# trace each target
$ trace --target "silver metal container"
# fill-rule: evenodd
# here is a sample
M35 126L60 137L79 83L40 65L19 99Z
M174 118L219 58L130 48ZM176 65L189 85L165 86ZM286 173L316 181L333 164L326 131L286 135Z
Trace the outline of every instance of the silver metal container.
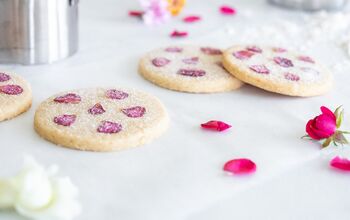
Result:
M342 8L347 4L348 0L270 0L268 1L274 4L290 8L306 10L314 11L319 10L338 10Z
M75 53L78 47L78 0L0 0L0 63L40 64L50 63L69 56Z

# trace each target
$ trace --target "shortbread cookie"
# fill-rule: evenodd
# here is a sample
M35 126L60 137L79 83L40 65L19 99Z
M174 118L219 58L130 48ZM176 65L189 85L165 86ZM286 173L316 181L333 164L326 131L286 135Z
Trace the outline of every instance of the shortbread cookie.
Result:
M38 108L35 114L34 125L35 129L40 136L56 144L75 149L93 151L109 151L120 150L145 144L162 134L168 128L168 116L166 110L158 99L148 94L130 89L116 88L97 88L93 89L85 89L62 93L54 96L43 102Z
M179 91L197 93L209 93L229 91L241 87L243 83L232 76L224 69L221 62L222 60L222 51L219 49L207 47L185 46L172 46L155 50L148 53L140 60L139 67L140 74L146 79L162 87Z
M224 56L223 63L225 67L232 75L245 82L268 91L291 96L300 96L304 97L320 95L325 93L331 89L333 82L332 74L326 69L319 64L312 58L303 54L294 53L282 48L272 47L242 46L234 46L224 52Z
M20 114L28 110L32 103L32 92L30 86L24 79L17 75L8 73L0 72L0 122L15 117Z

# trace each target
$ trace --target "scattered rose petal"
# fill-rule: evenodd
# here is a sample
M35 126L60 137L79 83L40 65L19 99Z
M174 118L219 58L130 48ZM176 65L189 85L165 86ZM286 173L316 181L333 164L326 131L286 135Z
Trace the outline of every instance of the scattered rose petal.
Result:
M102 114L106 111L105 110L101 104L99 103L96 104L88 110L89 113L93 115L97 115Z
M245 49L251 52L260 53L262 53L262 49L256 46L249 46Z
M184 50L182 48L176 47L169 47L165 49L166 52L179 53L180 53Z
M196 22L201 20L201 17L199 16L194 15L190 16L187 16L183 18L183 21L187 23L191 23Z
M68 104L68 103L72 104L76 104L80 102L81 101L81 97L79 95L72 93L68 93L68 94L61 96L55 98L54 101L60 103L64 103Z
M54 122L59 125L65 126L69 126L73 124L74 123L76 119L76 115L68 115L64 114L64 115L57 116L54 118Z
M184 37L188 36L188 32L184 31L179 31L175 30L169 35L172 37Z
M288 58L278 57L274 57L274 62L282 67L292 67L294 66L291 60L287 59Z
M330 163L330 166L335 167L333 168L339 169L345 171L350 171L350 160L349 160L345 158L341 158L338 156L334 158L333 158Z
M114 89L109 89L111 90L107 90L106 95L107 98L121 100L127 98L129 96L127 92L126 94L125 92Z
M144 11L140 11L132 10L128 12L129 16L133 17L142 18L142 17L144 13Z
M194 57L190 58L182 59L182 63L183 62L186 64L197 64L199 60L199 58L197 57Z
M229 6L225 5L220 7L220 12L224 15L232 15L236 14L236 10L233 8Z
M3 93L9 95L18 95L22 93L23 92L23 88L21 86L17 85L3 85L5 86L0 86L0 93Z
M10 76L4 73L1 73L0 71L0 82L4 82L9 80L12 78Z
M248 59L254 55L254 53L246 50L240 50L242 51L237 51L233 53L233 56L237 58L237 59L244 60Z
M178 74L186 76L196 77L200 77L205 75L207 73L203 70L191 69L181 69L176 73Z
M273 52L279 53L283 53L288 51L287 50L283 48L278 47L274 47L273 49L272 47Z
M129 117L134 118L142 117L145 114L146 110L144 107L138 106L133 107L124 109L122 109L122 112Z
M251 65L249 68L254 71L261 74L269 74L270 72L268 68L264 65Z
M292 73L286 72L288 73L284 73L284 78L291 81L299 81L300 79L301 78L297 75Z
M169 62L170 64L170 60L166 58L162 57L157 57L152 60L152 64L157 67L162 67L168 64Z
M201 50L202 52L208 55L221 55L222 53L222 51L220 49L208 47L202 47Z
M226 123L221 121L220 121L213 120L209 121L203 124L201 124L201 127L207 129L219 131L223 131L228 129L231 128L231 125L227 124Z
M252 161L250 159L242 158L240 159L234 159L227 162L225 164L223 168L223 170L233 174L247 174L252 173L256 171L256 164Z
M305 62L312 63L314 64L315 62L311 57L307 56L299 56L298 59Z
M122 130L122 126L121 124L109 121L102 121L102 122L97 129L98 132L101 133L111 134L120 132Z

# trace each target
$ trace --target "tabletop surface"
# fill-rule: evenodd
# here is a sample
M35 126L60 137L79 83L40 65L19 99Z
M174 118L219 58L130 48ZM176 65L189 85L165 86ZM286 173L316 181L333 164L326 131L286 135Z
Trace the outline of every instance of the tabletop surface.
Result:
M328 41L312 43L306 36L298 36L296 27L307 25L302 21L311 14L290 11L270 6L263 1L253 0L217 1L189 0L181 16L159 27L147 27L138 20L127 16L128 10L138 9L137 1L85 0L80 2L80 48L78 53L72 57L49 65L26 66L16 65L0 65L2 70L16 72L28 80L32 86L34 99L32 108L26 113L14 119L0 123L0 177L12 174L19 170L25 154L33 155L41 164L59 164L61 174L69 176L79 189L83 212L76 220L111 219L135 220L142 219L153 220L168 219L206 220L245 219L350 219L350 175L328 168L329 157L322 153L319 144L300 139L304 132L307 120L318 114L320 106L325 105L334 108L342 104L347 111L344 122L345 128L350 128L350 73L350 59L344 51ZM215 46L224 48L239 43L252 43L276 45L305 50L331 69L335 79L335 88L324 96L309 98L296 98L269 93L247 85L234 92L211 94L191 94L176 92L160 88L144 80L137 72L138 59L146 52L157 47L174 44L191 44ZM145 146L119 152L105 153L82 152L59 147L40 138L33 129L33 118L35 110L44 99L58 92L79 88L109 86L113 85L140 89L155 95L165 104L171 119L170 128L162 137ZM239 177L226 175L222 170L223 164L232 158L248 157L257 163L257 172L252 175ZM233 127L228 132L220 133L207 132L199 128L199 124L213 119L229 122ZM237 8L237 16L222 16L217 9L223 4L228 4ZM184 24L180 18L189 14L200 14L204 20L194 24ZM189 37L182 39L172 39L167 35L175 29L189 31ZM11 212L1 212L0 220L12 220L23 219ZM270 27L278 26L284 32L280 36Z

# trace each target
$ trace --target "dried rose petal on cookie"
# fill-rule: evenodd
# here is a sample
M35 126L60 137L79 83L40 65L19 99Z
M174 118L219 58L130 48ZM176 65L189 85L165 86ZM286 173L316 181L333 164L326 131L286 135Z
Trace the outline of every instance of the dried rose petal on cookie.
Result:
M179 53L180 53L184 50L182 48L176 47L169 47L165 49L166 52Z
M154 58L152 61L152 64L157 67L162 67L166 65L171 62L169 59L162 57L156 57L158 58Z
M269 74L270 72L268 68L264 65L251 65L249 68L254 71L261 74Z
M292 67L294 66L292 61L289 59L281 57L274 57L274 62L282 67Z
M0 71L0 82L4 82L9 80L12 78L10 76L4 73L1 73Z
M191 58L187 58L182 60L183 63L188 64L197 64L199 60L199 58L197 57L193 57Z
M69 126L73 124L74 123L76 119L76 115L68 115L64 114L64 115L57 116L54 118L54 122L59 125L65 126Z
M80 102L81 101L81 97L78 95L73 93L69 93L63 96L60 96L55 98L54 101L60 103L64 103L68 104L68 103L72 104L76 104Z
M99 126L97 129L98 132L101 133L111 134L120 132L122 130L122 126L121 124L109 121L103 121Z
M262 53L262 49L256 46L249 46L245 49L251 52L260 53Z
M124 109L122 109L122 112L129 117L134 118L142 117L145 114L146 110L144 107L138 106L133 107Z
M22 93L23 92L23 88L21 86L17 85L3 85L5 86L0 86L0 93L3 93L9 95L18 95Z
M101 104L99 103L96 104L88 110L89 113L93 115L97 115L102 114L106 111L105 110Z
M127 92L126 94L125 92L114 89L109 89L111 90L107 90L106 95L107 98L121 100L127 98L129 96Z
M208 55L221 55L222 53L222 51L220 49L208 47L202 47L201 50L202 52Z
M254 55L254 53L246 50L240 50L242 51L237 51L233 53L233 56L237 58L237 59L244 60L248 59Z
M310 63L313 63L314 65L315 62L311 57L307 56L300 56L299 55L298 60Z
M288 73L284 73L284 78L291 81L299 81L300 79L301 78L297 75L292 73L286 72Z
M272 51L278 53L282 53L287 52L287 50L283 48L278 47L274 47L273 49L272 47Z
M197 77L201 77L205 75L207 73L203 70L193 69L182 69L178 70L177 74L186 76Z

